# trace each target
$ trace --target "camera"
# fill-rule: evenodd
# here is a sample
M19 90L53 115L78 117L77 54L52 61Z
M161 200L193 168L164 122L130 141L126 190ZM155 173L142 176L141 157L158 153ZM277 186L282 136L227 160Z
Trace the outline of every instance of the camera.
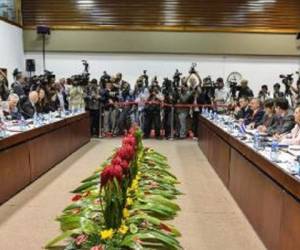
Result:
M73 84L73 85L86 86L88 85L89 81L89 73L88 75L86 74L82 74L78 75L75 75L71 76L71 77Z
M192 63L191 69L190 69L189 73L191 74L195 74L196 72L195 67L196 69L197 64L196 63Z
M202 88L210 88L214 89L218 87L216 83L213 81L212 82L211 76L208 76L203 79Z
M82 63L84 67L84 69L83 73L88 74L89 72L89 65L87 61L88 60L82 60Z
M288 84L293 82L293 74L289 74L285 75L284 74L280 74L279 76L282 80L283 85L284 84Z

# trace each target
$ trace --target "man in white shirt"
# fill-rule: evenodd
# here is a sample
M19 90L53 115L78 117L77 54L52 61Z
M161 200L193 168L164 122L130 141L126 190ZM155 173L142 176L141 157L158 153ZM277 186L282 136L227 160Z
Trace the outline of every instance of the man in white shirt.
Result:
M223 107L218 107L218 105L224 105L228 104L228 103L230 99L230 92L224 85L224 83L223 78L218 78L216 82L217 88L215 89L214 98L214 104L217 105L217 111L219 112L223 112L227 109Z

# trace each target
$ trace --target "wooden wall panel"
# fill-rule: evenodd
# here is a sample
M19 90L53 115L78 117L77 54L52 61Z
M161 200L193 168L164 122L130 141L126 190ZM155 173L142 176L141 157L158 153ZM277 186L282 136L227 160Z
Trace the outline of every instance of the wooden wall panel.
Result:
M296 32L300 30L300 2L296 0L263 0L259 1L255 0L215 0L211 1L203 0L154 0L150 1L130 0L126 1L118 0L42 0L23 0L22 9L24 27L30 27L43 24L58 28L109 29L128 29L151 30L210 30L246 32Z
M29 144L25 143L20 145L0 151L0 181L1 185L0 192L0 204L7 200L23 188L30 183L30 176L31 174L29 158L29 150L28 145Z
M279 249L280 228L281 220L285 220L282 216L283 196L283 192L281 188L270 179L264 175L251 163L238 152L232 148L231 151L230 178L230 182L229 189L233 196L248 219L268 249L275 250Z
M300 239L299 235L300 229L300 210L299 201L295 200L292 196L287 193L284 193L284 201L282 219L282 224L280 236L280 249L285 250L294 250L299 249L300 243Z

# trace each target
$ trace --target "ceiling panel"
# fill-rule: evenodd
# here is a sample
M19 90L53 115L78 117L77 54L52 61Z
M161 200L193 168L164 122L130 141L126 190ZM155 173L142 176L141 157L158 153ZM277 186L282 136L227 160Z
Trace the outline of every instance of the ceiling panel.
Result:
M220 31L253 32L268 32L291 33L300 31L300 0L199 0L153 0L149 1L135 0L23 0L23 23L25 27L31 28L37 25L47 25L53 28L82 29L111 29L146 30L165 30L188 31Z

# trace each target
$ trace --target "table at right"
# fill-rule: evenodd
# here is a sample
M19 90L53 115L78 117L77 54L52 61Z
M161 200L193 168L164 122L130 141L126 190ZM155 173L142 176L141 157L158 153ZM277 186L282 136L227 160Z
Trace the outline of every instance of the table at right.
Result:
M284 171L250 147L204 117L199 116L198 129L199 146L205 155L219 177L232 195L252 226L267 248L271 250L300 250L300 182L293 176Z

